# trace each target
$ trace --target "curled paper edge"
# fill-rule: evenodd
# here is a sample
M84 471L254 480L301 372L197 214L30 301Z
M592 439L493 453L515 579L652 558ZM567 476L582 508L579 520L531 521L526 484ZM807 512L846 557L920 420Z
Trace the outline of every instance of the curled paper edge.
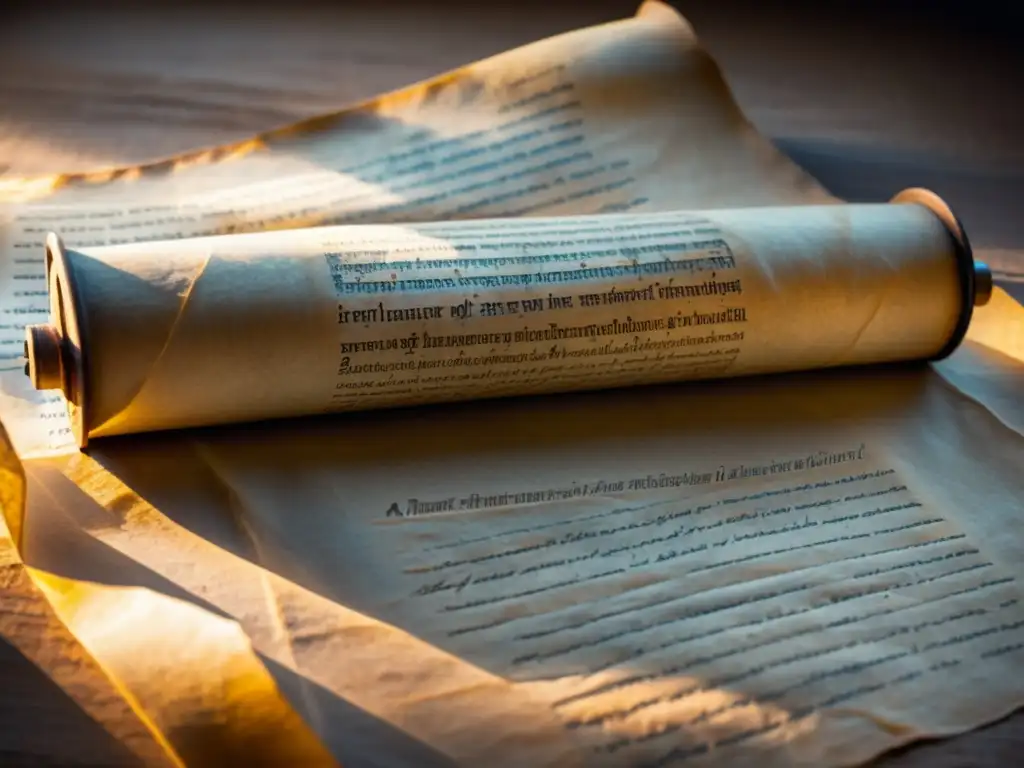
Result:
M432 85L453 81L463 76L477 65L497 62L505 57L531 47L543 45L549 38L544 38L497 53L372 96L351 102L331 111L289 121L236 141L207 145L142 162L119 165L102 165L89 170L21 176L0 177L0 205L39 202L66 187L73 186L101 187L112 182L167 175L191 166L210 165L242 158L268 149L274 144L322 133L354 114L402 101ZM674 27L677 32L693 34L692 25L677 9L663 0L638 0L634 14L605 24L614 24L631 19L668 28ZM567 36L594 28L589 26L551 36L558 37ZM729 96L737 113L741 114L730 91ZM709 55L708 63L717 67Z
M267 765L339 766L337 761L283 695L269 672L258 658L241 625L185 602L139 587L116 587L67 578L30 567L21 559L27 491L25 470L0 422L0 534L5 523L11 534L4 565L19 570L36 590L33 600L47 602L51 618L59 621L102 672L153 740L141 756L147 764L175 766L215 764L260 766ZM154 754L156 744L163 755Z

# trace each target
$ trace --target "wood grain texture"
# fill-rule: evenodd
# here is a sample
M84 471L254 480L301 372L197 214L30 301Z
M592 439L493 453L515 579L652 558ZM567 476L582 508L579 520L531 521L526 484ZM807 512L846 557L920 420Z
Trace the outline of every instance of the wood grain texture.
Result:
M134 162L232 140L325 111L548 35L633 14L636 0L470 2L313 3L294 1L275 3L49 3L7 7L0 19L0 174L44 173ZM884 200L906 186L929 186L947 198L962 217L977 249L1004 273L1003 285L1024 300L1024 143L1024 47L1013 37L1011 19L998 16L999 3L927 4L918 2L675 2L719 62L737 98L754 123L836 194L851 200ZM31 664L0 639L0 763L7 765L67 765L69 743L82 764L108 765L117 753L95 724L84 722ZM901 750L878 761L879 768L999 767L1015 763L1024 752L1024 715L1018 714L974 733Z

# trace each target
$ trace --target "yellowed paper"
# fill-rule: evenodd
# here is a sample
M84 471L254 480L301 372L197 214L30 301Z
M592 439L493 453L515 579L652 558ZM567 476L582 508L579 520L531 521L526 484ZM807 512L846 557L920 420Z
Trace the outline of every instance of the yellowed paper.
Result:
M5 433L0 432L0 471L3 475L0 523L0 585L5 609L0 615L0 630L55 679L75 702L128 748L121 765L176 766L242 762L247 765L292 765L333 766L337 763L282 696L273 679L254 656L250 644L237 623L142 587L128 588L72 580L23 565L7 533L5 521L22 519L27 479ZM96 762L98 756L87 753L75 755L74 760ZM52 490L39 486L44 500L52 496Z
M95 724L91 741L53 750L52 759L59 760L63 754L72 759L88 760L97 758L119 765L143 764L157 766L177 766L159 734L150 727L145 714L135 711L97 661L58 617L21 561L15 542L19 540L18 531L8 527L22 523L25 502L26 482L24 471L0 427L0 607L0 636L30 661L42 669ZM109 748L108 734L124 747L121 751Z
M937 370L924 367L834 372L378 413L96 441L88 456L68 453L61 403L38 401L13 374L3 377L3 416L21 424L19 446L60 456L30 461L30 507L23 551L32 566L68 578L146 587L230 616L240 624L284 694L338 760L387 765L850 765L915 738L959 732L996 718L1021 704L1016 680L1024 634L1016 579L1024 548L1012 525L1021 499L1019 405L1005 394L1022 365L996 327L1019 322L1020 309L1000 296L973 342ZM91 179L63 179L8 191L39 196L32 208L10 208L3 284L13 326L40 313L34 291L30 256L55 220L68 232L68 205L85 230L68 233L69 245L348 221L588 214L836 202L751 130L687 24L662 5L647 3L639 18L538 43L333 119L183 162ZM539 127L513 151L500 126L530 114ZM987 351L999 349L998 377L975 376L963 357ZM153 628L184 637L200 620L162 621L151 611Z
M128 589L93 585L34 571L33 576L62 620L84 646L103 659L111 675L138 712L143 713L165 741L168 753L178 765L216 764L334 766L338 765L282 696L272 678L254 656L241 628L233 620L214 616L184 602L172 600L141 588ZM166 625L180 628L174 634L163 631Z
M758 446L764 433L728 417L714 420L674 413L669 395L655 401L663 427L613 441L632 460L612 461L596 449L584 464L582 441L532 440L534 450L494 454L503 441L478 438L461 450L449 447L443 466L477 470L439 483L440 460L414 469L414 456L390 459L381 452L360 462L350 451L327 453L328 440L317 441L319 460L292 441L282 447L295 461L260 462L261 448L215 447L213 460L232 487L249 489L239 501L256 533L264 562L281 571L299 573L328 596L396 624L461 658L518 682L519 689L546 701L588 761L653 766L712 752L724 764L820 765L834 749L845 763L867 759L882 744L957 728L969 711L1015 695L1016 683L999 679L1020 647L1022 619L1012 578L949 521L927 492L908 484L906 468L860 444L840 442L846 430L791 440L792 451L769 429L777 456L738 448L737 437ZM928 701L961 674L978 688L941 715ZM572 410L613 420L636 409L603 401ZM704 396L687 403L711 414L736 405L734 398ZM390 433L410 440L437 425L428 422ZM301 478L301 492L275 495L284 477ZM303 524L284 524L278 509L304 509ZM498 413L475 414L497 429L510 429ZM549 467L568 462L587 467L575 476ZM566 425L552 410L544 413L548 431ZM485 468L494 474L479 494L475 480ZM682 467L668 463L699 454L705 461ZM346 473L324 470L340 460L353 467ZM714 438L725 419L732 439ZM471 442L463 428L452 426L459 438ZM815 443L832 449L804 454ZM631 490L661 486L662 493ZM589 438L609 436L596 427Z

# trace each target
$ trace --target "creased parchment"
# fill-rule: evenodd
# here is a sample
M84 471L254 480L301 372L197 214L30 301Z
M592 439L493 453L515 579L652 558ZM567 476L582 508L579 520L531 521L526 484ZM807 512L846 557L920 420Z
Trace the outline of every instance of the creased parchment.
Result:
M26 463L30 494L21 552L66 625L153 723L163 724L194 676L168 673L166 663L189 644L166 643L160 660L103 641L113 620L102 606L138 604L142 619L129 629L183 638L221 626L224 654L239 648L235 621L286 699L339 762L360 765L851 765L916 738L957 732L996 718L1021 704L1016 677L1024 636L1017 578L1024 551L1011 521L1024 497L1022 465L1020 308L999 291L991 306L980 309L965 348L940 366L849 371L370 414L99 440L86 456L69 450L62 403L30 394L15 354L1 380L0 413ZM58 225L71 246L331 223L598 213L839 202L752 131L687 23L661 3L646 3L636 18L539 42L346 112L190 158L92 176L7 183L2 288L6 340L21 340L19 325L45 314L37 290L41 236ZM58 597L94 584L96 612L72 612ZM194 712L217 711L217 697L198 696ZM168 599L194 603L171 613L154 607Z

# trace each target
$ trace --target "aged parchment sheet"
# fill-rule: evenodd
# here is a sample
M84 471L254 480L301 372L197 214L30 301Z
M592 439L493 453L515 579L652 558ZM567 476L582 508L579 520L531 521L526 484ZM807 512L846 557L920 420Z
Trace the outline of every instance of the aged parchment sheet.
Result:
M753 132L688 25L664 5L647 2L635 19L543 41L336 116L187 160L93 176L8 185L2 280L8 357L0 411L28 475L28 514L21 529L22 555L52 611L133 705L115 723L144 714L148 735L178 762L204 762L188 727L214 732L224 701L173 669L199 636L257 677L266 702L279 690L336 760L355 765L673 765L677 764L850 765L917 737L957 732L996 718L1019 706L1024 623L1017 584L1023 545L1010 524L1024 497L1020 399L1022 310L1002 293L978 313L967 346L939 366L839 372L404 411L99 440L87 455L69 451L62 404L30 394L19 369L20 325L43 315L37 280L39 239L57 221L71 245L339 222L595 213L837 202ZM226 737L217 755L252 755L255 735ZM285 748L314 751L301 726ZM160 638L160 657L138 651ZM270 690L250 661L274 677Z

